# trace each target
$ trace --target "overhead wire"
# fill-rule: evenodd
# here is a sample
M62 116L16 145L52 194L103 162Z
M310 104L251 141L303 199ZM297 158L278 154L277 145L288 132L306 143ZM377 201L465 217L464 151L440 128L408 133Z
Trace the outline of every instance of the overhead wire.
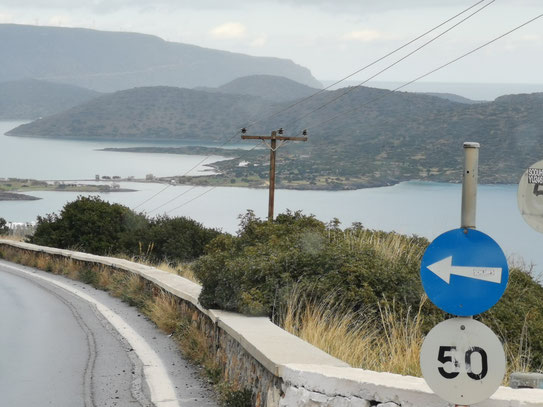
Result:
M352 73L342 78L322 89L304 98L299 100L272 114L263 118L251 122L244 127L252 126L265 120L269 120L291 109L296 106L305 102L321 94L335 86L341 83L363 71L373 66L410 45L434 31L438 29L477 6L488 0L481 0L460 12L409 41L375 60ZM495 1L496 0L492 0L491 3Z
M350 93L358 89L368 82L390 69L438 39L458 26L482 11L497 0L491 0L491 1L467 16L436 36L427 41L399 59L379 71L355 86L349 88L332 99L292 121L285 127L288 127L293 124L302 120L306 117L324 108Z
M389 96L395 92L408 86L462 59L482 49L507 36L533 22L542 17L543 17L543 13L508 31L498 36L450 61L436 68L405 83L404 84L393 89L389 92L362 104L353 109L347 110L309 127L307 129L312 129L321 126L342 116L359 110L370 104Z
M169 214L174 211L184 206L206 194L219 187L217 186L213 186L213 187L194 197L189 200L178 206L173 208L166 212L166 214ZM243 155L239 158L242 158L257 147L259 146L258 142L254 147L250 149ZM192 186L187 192L197 187L198 186ZM150 212L152 212L159 208L157 208L152 211Z
M150 197L131 209L134 210L142 206L153 199L164 191L172 186L172 184L168 184L168 185L154 194ZM182 177L186 176L191 172L202 164L210 158L214 154L209 154L188 170L180 176ZM216 148L221 148L230 142L237 136L239 135L240 131L238 131L226 140L220 145Z

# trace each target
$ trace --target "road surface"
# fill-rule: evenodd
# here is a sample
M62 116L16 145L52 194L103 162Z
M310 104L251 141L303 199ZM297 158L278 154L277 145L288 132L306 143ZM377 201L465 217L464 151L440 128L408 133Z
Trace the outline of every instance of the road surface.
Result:
M0 405L34 407L52 406L57 407L99 407L104 406L129 407L146 406L169 407L217 407L215 396L193 366L183 358L172 341L134 308L90 286L48 273L0 260Z

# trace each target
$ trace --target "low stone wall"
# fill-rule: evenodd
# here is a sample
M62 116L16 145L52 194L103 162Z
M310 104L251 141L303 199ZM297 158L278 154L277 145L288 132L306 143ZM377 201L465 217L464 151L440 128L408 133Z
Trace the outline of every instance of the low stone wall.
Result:
M206 310L197 302L201 287L197 284L178 276L154 268L120 259L39 246L6 240L0 240L0 250L6 246L20 250L47 254L105 266L137 274L152 284L179 298L182 311L186 316L190 317L206 336L216 359L220 362L225 377L230 381L252 389L257 407L374 407L445 407L450 405L434 395L422 378L355 369L274 325L268 318L243 316L239 314L217 310ZM543 407L543 390L527 389L514 389L501 387L489 400L478 404L478 407Z

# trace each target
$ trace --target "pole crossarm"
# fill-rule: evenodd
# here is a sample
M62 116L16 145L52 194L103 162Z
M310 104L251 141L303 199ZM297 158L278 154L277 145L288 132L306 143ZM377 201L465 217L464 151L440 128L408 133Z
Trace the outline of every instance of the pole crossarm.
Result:
M306 141L309 139L306 137L299 137L277 136L274 137L270 136L256 136L242 135L241 138L245 140L271 140L273 139L283 141Z

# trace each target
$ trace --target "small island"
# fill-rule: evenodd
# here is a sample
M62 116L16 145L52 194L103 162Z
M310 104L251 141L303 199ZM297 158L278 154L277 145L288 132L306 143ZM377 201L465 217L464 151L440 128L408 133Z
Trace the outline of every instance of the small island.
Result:
M24 194L8 192L0 191L0 201L29 201L38 200L42 198L40 198Z
M100 185L83 184L73 181L69 182L57 181L46 181L27 179L10 178L6 179L0 179L0 201L24 201L37 200L42 198L35 197L20 192L41 191L81 192L99 193L116 192L134 192L135 190L131 189L121 188L117 183Z

